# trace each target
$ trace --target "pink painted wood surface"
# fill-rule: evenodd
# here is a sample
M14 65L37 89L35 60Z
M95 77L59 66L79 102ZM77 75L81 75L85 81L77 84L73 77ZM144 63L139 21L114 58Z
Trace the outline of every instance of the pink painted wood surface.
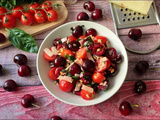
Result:
M10 92L1 92L0 106L0 118L3 119L49 119L51 116L56 115L60 116L64 119L146 119L160 119L160 97L159 99L160 91L160 82L158 79L157 81L153 80L154 81L146 81L147 88L146 92L140 95L136 94L134 91L134 82L128 82L124 83L120 90L113 96L105 102L92 106L83 107L70 105L63 103L56 99L47 92L43 86L24 87L20 87L14 92L8 93ZM34 96L36 100L35 104L39 106L41 107L39 108L34 108L36 107L28 108L23 108L20 103L22 98L24 94L30 94ZM133 111L130 115L126 116L121 115L119 111L119 106L122 101L127 101L131 103L133 105L139 105L139 107L133 107ZM3 91L3 89L0 89L0 91Z
M66 119L74 118L79 119L134 119L160 119L159 95L160 83L160 49L154 52L146 55L138 55L128 52L127 51L129 62L128 73L126 78L126 82L119 91L119 92L110 99L100 104L94 106L84 107L78 107L65 104L56 99L50 95L42 86L37 74L36 65L36 58L37 54L27 53L22 51L18 49L13 46L8 47L0 50L0 63L4 67L4 72L3 76L0 76L0 86L2 87L5 80L11 79L15 80L21 87L15 92L0 92L1 97L0 100L0 119L5 119L9 118L20 119L24 118L29 119L46 119L53 115L59 115ZM143 35L141 40L139 43L129 40L127 34L130 29L125 29L119 30L120 37L122 41L125 45L129 45L135 49L145 49L155 45L156 43L160 41L160 26L156 25L152 25L150 26L144 26L139 28L143 31ZM15 55L20 53L25 54L28 58L28 64L31 68L32 71L31 76L25 77L19 77L17 73L18 67L13 63L12 59ZM102 9L105 17L101 20L94 21L95 22L103 25L107 27L114 32L114 27L110 11L109 4L106 0L94 0L96 7ZM86 0L79 0L76 4L72 5L66 5L69 14L66 23L72 21L76 21L76 17L78 13L83 11L88 13L90 17L89 12L83 9L83 4ZM22 96L27 93L32 94L36 97L37 103L42 107L40 109L32 108L26 109L21 106L19 102ZM118 109L119 103L125 99L134 104L138 104L142 107L134 108L134 112L129 116L125 117L120 114ZM146 60L150 62L150 67L148 71L143 75L138 75L133 72L134 67L136 63L141 60ZM147 84L147 92L142 95L136 95L133 91L133 85L136 80L144 80ZM39 46L43 40L54 28L38 35L34 36L34 37ZM156 5L160 15L160 1L156 0ZM91 18L90 21L93 21Z

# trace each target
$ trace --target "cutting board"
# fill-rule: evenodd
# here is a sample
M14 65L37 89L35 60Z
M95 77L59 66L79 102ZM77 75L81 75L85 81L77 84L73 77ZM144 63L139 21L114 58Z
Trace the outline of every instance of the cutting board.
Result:
M49 22L47 21L44 23L42 23L40 24L35 21L34 22L31 26L27 26L23 25L19 19L16 19L16 23L15 27L23 30L27 33L33 36L43 32L50 29L58 26L62 24L66 21L68 16L68 12L66 7L62 1L57 1L55 0L50 2L54 3L52 4L56 3L61 4L58 9L54 7L53 8L56 12L57 10L58 16L58 17L57 21L53 22ZM0 49L8 46L11 45L10 41L8 39L8 33L2 25L1 24L0 31L0 32L4 34L5 35L7 40L6 41L5 43L0 44ZM26 4L22 6L25 8L28 7L28 4Z

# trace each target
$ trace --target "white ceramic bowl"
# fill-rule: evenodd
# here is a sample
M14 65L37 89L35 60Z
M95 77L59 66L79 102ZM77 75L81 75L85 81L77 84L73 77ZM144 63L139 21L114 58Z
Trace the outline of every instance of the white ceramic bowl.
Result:
M128 60L126 51L120 39L110 30L102 25L98 24L94 22L84 21L73 21L75 22L70 22L62 25L58 27L48 34L44 40L43 41L39 49L39 51L37 57L37 70L39 78L47 91L56 98L65 103L78 106L85 106L94 105L102 102L108 99L116 93L122 85L125 79L127 73L128 67ZM107 37L113 47L116 48L116 49L118 53L122 54L123 58L123 61L118 66L119 71L117 75L111 79L109 79L110 81L110 85L109 90L105 91L107 92L102 92L96 95L94 99L89 101L85 100L79 96L76 95L70 92L70 93L63 92L59 87L60 86L55 85L53 79L52 81L48 74L50 69L48 61L45 60L43 56L43 52L44 48L48 48L52 47L53 43L53 40L56 38L62 38L71 35L71 31L70 28L77 25L84 25L84 30L86 30L90 28L94 28L97 30L98 34L98 35L102 35Z

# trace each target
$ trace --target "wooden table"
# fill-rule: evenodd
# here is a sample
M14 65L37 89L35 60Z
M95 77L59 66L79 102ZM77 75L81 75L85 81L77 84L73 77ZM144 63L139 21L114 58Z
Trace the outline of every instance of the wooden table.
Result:
M0 94L0 119L47 119L54 115L58 115L65 119L72 119L70 118L79 119L141 119L160 119L160 64L160 50L156 50L155 52L145 55L139 55L128 52L129 63L129 67L127 76L125 82L119 91L113 97L106 101L97 105L85 107L79 107L65 104L54 98L48 93L42 85L38 77L36 67L36 58L37 54L24 52L18 49L13 46L9 46L0 50L0 62L4 69L4 75L0 77L0 87L1 85ZM143 43L148 47L155 45L160 39L160 25L151 25L149 26L138 27L143 31L142 41L147 41ZM15 55L20 53L25 54L28 58L28 64L31 68L32 71L31 76L25 77L19 77L17 73L18 68L12 60ZM109 3L105 0L96 0L92 2L94 2L97 8L102 9L105 17L101 20L94 21L107 27L114 32L114 27L110 10ZM72 5L66 5L69 14L66 23L72 21L76 21L76 17L78 13L84 11L83 6L84 0L79 0L76 4ZM20 102L21 98L24 94L31 94L35 96L37 103L42 108L30 108L26 109L21 106ZM125 117L120 114L118 107L121 101L126 100L133 104L137 104L141 107L133 108L134 112L132 114ZM136 63L141 60L146 60L150 62L150 67L148 71L143 75L138 75L133 72L134 67ZM19 86L20 86L16 92L4 92L2 87L4 82L9 79L12 79L16 81ZM140 95L135 94L133 90L134 88L134 83L138 80L143 80L147 85L147 90L144 94ZM119 31L120 38L124 44L128 44L129 40L127 34L130 29L124 29ZM39 46L48 33L54 29L53 28L45 32L35 36L34 37ZM140 43L134 42L132 45L133 48L140 49ZM160 1L156 0L156 6L160 15ZM93 21L91 17L89 21ZM87 12L89 15L91 13Z

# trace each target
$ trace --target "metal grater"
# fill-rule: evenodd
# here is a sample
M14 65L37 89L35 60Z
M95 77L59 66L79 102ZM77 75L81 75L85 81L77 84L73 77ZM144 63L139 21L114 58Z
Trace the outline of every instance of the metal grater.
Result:
M111 12L112 14L113 20L115 24L115 27L118 29L133 27L140 26L155 24L159 23L159 19L155 4L154 3L152 4L150 9L148 13L148 15L144 15L140 13L133 11L127 8L123 8L119 6L112 3L110 3Z
M119 36L118 31L118 29L129 28L139 26L143 26L147 25L158 24L160 25L160 21L158 13L156 7L155 2L153 2L147 15L144 15L140 13L133 11L127 8L123 8L119 6L112 3L108 3L110 4L111 12L114 24L115 30L116 35ZM160 49L160 41L158 45L157 45L153 48L149 50L145 51L139 51L133 50L125 46L125 48L129 51L133 53L142 54L147 54L152 52L158 49Z

